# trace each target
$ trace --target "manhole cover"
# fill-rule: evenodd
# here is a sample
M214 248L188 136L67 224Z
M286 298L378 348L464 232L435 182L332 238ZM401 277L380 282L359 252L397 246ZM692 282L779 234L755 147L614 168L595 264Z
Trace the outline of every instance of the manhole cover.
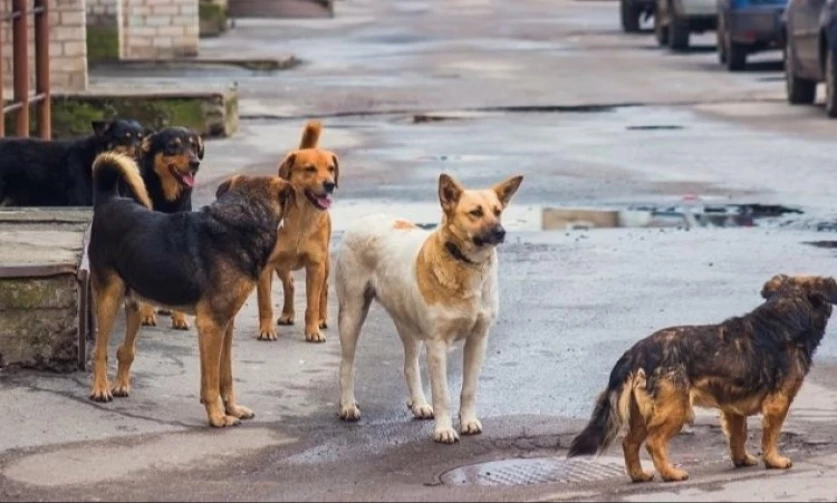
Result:
M610 458L599 458L598 460L549 458L526 458L495 461L465 466L450 470L440 475L441 483L449 485L470 485L493 486L527 485L555 483L590 482L625 476L622 459Z

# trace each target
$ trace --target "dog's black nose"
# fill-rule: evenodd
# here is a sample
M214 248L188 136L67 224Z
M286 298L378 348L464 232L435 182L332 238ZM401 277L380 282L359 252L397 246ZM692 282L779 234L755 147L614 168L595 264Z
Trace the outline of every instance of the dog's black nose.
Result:
M495 240L498 243L502 243L504 240L506 234L506 230L501 226L499 225L493 229L492 232L492 236Z
M193 171L197 171L200 166L200 160L196 159L192 159L189 163L190 169Z
M336 187L336 183L329 181L323 183L323 188L326 193L329 194L333 193Z

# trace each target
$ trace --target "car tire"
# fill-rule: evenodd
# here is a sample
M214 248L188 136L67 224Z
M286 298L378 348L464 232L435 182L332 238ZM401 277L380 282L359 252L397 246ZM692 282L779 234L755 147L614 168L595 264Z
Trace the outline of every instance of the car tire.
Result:
M641 10L630 0L620 0L620 15L622 28L625 33L636 33L640 31L640 22Z
M730 72L745 70L748 52L747 47L732 41L728 35L725 37L726 49L725 47L726 56L726 67Z
M716 40L717 54L719 62L725 66L727 58L726 47L726 41L725 24L722 15L718 13L718 17L716 33Z
M784 68L787 100L790 104L795 105L805 104L809 105L814 103L816 95L816 88L817 82L812 80L800 78L795 75L794 70L793 53L789 41L785 44L784 53Z
M654 13L654 30L655 38L659 47L665 47L668 45L669 35L669 31L668 27L663 25L659 11Z
M669 38L668 36L669 47L671 50L681 52L687 50L689 46L690 31L688 21L679 17L672 7L670 7L670 13Z
M825 76L825 82L826 92L825 107L828 118L837 118L837 62L835 59L837 55L833 49L829 48L826 53Z

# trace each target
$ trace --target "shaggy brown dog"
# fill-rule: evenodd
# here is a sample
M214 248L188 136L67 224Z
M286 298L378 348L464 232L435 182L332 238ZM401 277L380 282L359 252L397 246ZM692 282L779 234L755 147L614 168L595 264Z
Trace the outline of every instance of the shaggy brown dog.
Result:
M766 301L747 315L730 318L718 325L686 326L663 329L638 342L619 359L611 373L608 387L599 397L589 424L572 442L568 457L602 453L616 437L623 425L629 425L623 445L627 473L635 483L649 481L654 475L642 470L638 451L644 441L656 469L664 481L680 481L689 478L686 472L671 465L667 455L667 444L693 416L692 405L720 409L723 428L728 438L732 461L736 467L754 465L758 460L746 452L747 416L763 414L762 453L766 468L790 468L791 460L779 454L777 444L782 425L791 404L811 366L813 355L823 336L837 296L837 281L828 277L776 275L764 285L761 294Z

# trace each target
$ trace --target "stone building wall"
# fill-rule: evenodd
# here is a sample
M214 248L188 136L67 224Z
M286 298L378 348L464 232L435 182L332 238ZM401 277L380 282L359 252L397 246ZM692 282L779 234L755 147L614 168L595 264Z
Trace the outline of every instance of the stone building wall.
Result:
M199 36L199 17L198 0L122 0L121 48L119 56L123 59L164 59L197 55Z

